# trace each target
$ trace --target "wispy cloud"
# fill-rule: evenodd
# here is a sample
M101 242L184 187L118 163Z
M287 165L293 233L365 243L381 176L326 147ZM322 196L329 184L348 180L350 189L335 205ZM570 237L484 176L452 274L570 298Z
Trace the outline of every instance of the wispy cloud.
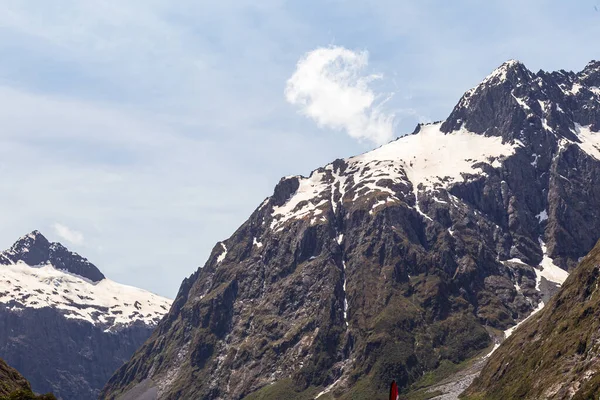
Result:
M84 243L84 235L80 232L70 228L64 225L59 223L55 223L53 227L54 227L55 233L61 238L71 244L80 245Z
M319 126L339 130L344 130L352 137L360 140L366 139L378 144L383 144L393 137L395 113L385 111L384 106L391 94L376 93L370 86L373 81L381 79L382 75L365 73L369 56L367 51L353 51L343 47L337 47L318 48L308 53L298 62L296 70L287 83L285 95L288 102L298 107L302 113L316 122Z

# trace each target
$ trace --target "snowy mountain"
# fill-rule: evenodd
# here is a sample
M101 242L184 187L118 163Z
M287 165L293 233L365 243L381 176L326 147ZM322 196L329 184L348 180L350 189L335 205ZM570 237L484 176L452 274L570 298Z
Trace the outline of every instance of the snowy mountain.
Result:
M9 249L0 254L0 321L4 327L0 331L0 356L13 365L31 381L34 390L43 392L51 391L65 399L96 398L98 391L114 371L140 346L170 307L171 301L143 290L114 282L106 278L92 263L58 243L50 243L38 230L22 237ZM24 357L23 354L32 354L36 353L45 356L46 364L37 357ZM65 367L57 368L62 362ZM85 371L88 363L90 371Z
M148 342L111 379L102 394L107 398L137 398L275 399L292 391L297 398L372 398L373 393L385 393L394 378L404 392L419 390L475 357L489 353L502 334L548 302L580 260L596 244L600 230L600 62L590 62L582 72L531 72L518 61L507 61L463 96L446 121L418 126L413 133L365 154L335 161L304 176L283 177L270 196L230 238L217 244L204 267L184 281L172 308Z

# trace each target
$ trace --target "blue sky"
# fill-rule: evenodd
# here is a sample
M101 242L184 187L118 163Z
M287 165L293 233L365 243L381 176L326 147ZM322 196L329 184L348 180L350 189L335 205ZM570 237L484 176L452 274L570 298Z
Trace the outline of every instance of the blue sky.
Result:
M417 122L444 119L462 94L508 58L521 59L531 70L581 70L589 60L599 58L597 39L600 35L600 1L485 1L344 1L222 0L218 2L149 0L3 0L0 16L0 169L2 179L0 247L8 247L18 237L36 228L92 260L108 277L174 298L181 280L203 264L215 242L227 238L271 191L281 176L307 173L331 160L369 150L377 143L348 135L348 124L327 123L328 109L307 118L307 110L286 98L286 85L308 53L320 48L338 48L365 55L367 62L359 68L362 77L378 76L366 84L383 116L389 117L394 137L412 131Z

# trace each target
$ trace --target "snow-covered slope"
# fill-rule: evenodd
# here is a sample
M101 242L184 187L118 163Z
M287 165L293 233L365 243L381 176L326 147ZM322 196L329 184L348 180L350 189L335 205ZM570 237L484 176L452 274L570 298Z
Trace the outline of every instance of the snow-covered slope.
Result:
M139 322L152 326L156 325L172 304L170 300L141 289L117 283L106 278L96 281L70 271L78 269L76 263L83 263L96 269L90 262L71 252L57 243L50 243L39 232L35 231L22 237L8 250L0 254L0 302L7 309L17 312L29 308L37 309L47 307L53 308L61 311L65 318L83 320L111 331ZM66 253L76 262L64 263ZM34 253L48 256L30 257ZM55 253L57 248L63 250L62 254Z
M414 191L413 196L417 196L416 191L429 190L448 187L454 183L466 180L470 174L478 178L484 173L481 168L482 162L498 168L501 161L514 154L515 150L522 145L518 140L504 144L501 137L488 137L475 134L463 129L447 134L440 130L441 123L422 125L417 133L405 136L372 151L344 160L348 166L342 174L335 174L333 163L313 172L309 178L293 177L299 179L299 187L291 198L282 206L274 208L271 228L281 227L284 222L311 216L314 223L318 222L318 217L323 213L321 207L329 203L336 207L346 200L353 201L376 192L387 194L388 198L375 203L374 207L387 203L400 201L393 185L404 184L412 186ZM345 196L352 192L351 198Z
M110 330L139 321L149 325L156 325L169 308L171 301L141 289L120 284L105 278L97 283L67 272L58 270L50 264L32 267L21 261L17 263L0 267L0 302L13 311L17 311L26 308L35 308L52 307L63 311L65 317L84 320L94 324L100 324Z

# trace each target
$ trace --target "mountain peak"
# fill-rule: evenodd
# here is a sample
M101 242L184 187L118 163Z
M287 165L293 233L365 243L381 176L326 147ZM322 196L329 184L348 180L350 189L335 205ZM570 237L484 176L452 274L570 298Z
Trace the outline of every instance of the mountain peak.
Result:
M592 131L597 131L600 126L600 62L592 61L580 73L554 72L541 71L534 75L519 61L509 60L493 71L477 86L465 93L441 128L443 132L449 133L464 128L471 132L488 136L501 136L504 142L518 141L540 147L542 140L547 145L554 146L561 138L574 142L579 142L577 135L578 126L590 127Z
M20 242L25 243L25 242L32 243L37 243L42 244L49 243L49 242L45 236L38 230L33 230L33 231L19 238L15 244Z
M0 264L5 265L15 264L20 261L30 266L37 266L50 264L57 269L69 272L80 276L93 282L98 282L106 278L99 269L85 258L69 250L64 246L57 242L50 242L39 230L34 230L18 239L9 249L0 254Z
M596 87L596 88L600 87L600 61L592 60L586 66L579 74L580 80L585 84L592 87Z
M30 238L40 238L40 237L45 239L44 235L38 230L33 230L33 231L22 237L23 238L29 237Z
M586 66L583 71L596 71L600 69L600 61L598 60L591 60Z
M524 79L530 78L533 74L528 70L523 63L517 60L512 59L503 63L485 78L480 85L501 84L507 81L513 82L517 82Z
M520 92L525 88L530 86L535 79L535 75L526 68L524 64L517 60L507 60L483 79L478 85L464 93L448 119L442 125L442 131L447 133L459 130L464 127L472 132L489 136L502 136L504 140L516 139L513 137L503 137L505 132L515 132L514 126L520 122L515 120L525 120L526 114L518 115L513 111L520 104L513 94L515 90Z

